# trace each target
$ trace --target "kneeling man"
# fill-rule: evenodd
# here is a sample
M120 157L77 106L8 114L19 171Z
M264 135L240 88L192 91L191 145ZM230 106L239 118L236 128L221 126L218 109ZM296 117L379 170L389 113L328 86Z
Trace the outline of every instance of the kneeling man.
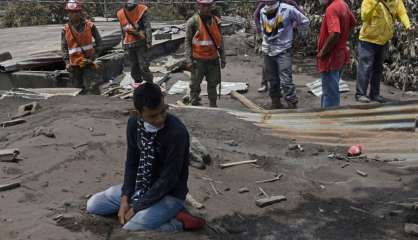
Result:
M87 212L94 214L103 215L118 214L119 221L125 230L137 231L144 230L177 231L184 229L189 230L195 230L201 228L204 224L204 220L192 216L184 210L184 203L188 190L187 183L188 179L189 153L190 141L188 131L181 121L173 115L167 113L168 106L164 102L164 98L159 86L152 83L146 83L139 86L134 93L134 105L137 111L137 116L129 117L127 129L127 157L125 167L124 181L122 185L113 186L106 190L92 196L87 203Z

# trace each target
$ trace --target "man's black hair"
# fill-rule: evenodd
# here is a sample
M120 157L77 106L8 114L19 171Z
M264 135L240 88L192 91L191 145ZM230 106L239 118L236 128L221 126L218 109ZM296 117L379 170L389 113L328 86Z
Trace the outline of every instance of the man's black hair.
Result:
M134 92L134 97L133 99L135 108L141 113L146 106L149 109L154 109L158 107L162 104L163 99L163 95L159 86L153 83L145 83L136 88Z

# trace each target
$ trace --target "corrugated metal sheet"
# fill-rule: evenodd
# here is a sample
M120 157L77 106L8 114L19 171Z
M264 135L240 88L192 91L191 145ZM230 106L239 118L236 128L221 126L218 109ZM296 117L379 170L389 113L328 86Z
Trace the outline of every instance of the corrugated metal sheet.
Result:
M285 138L294 139L301 142L338 146L349 146L355 144L364 144L365 153L372 157L378 156L383 159L418 160L418 133L415 132L415 122L418 115L418 101L413 102L399 103L388 105L367 105L341 108L325 111L326 110L262 111L255 113L231 111L228 112L242 119L253 123L262 128L270 131L268 134Z
M307 83L306 86L307 87L309 88L309 92L318 97L321 97L323 93L322 90L322 81L323 80L319 79L315 81L310 83ZM340 93L349 92L350 90L348 83L341 79L339 82L339 89Z

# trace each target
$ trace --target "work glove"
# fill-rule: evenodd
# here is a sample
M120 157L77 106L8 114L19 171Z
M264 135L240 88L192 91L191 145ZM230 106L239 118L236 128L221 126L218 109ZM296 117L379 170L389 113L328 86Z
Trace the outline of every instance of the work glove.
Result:
M92 60L84 58L81 62L80 65L80 66L82 69L86 67L90 67L95 70L97 69L97 66Z

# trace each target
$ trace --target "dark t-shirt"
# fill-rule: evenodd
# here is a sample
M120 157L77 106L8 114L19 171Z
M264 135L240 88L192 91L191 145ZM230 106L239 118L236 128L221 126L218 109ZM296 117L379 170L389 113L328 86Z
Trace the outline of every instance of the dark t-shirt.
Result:
M345 1L343 0L333 0L333 2L327 7L324 19L322 23L318 44L317 46L318 52L323 48L331 32L332 33L340 33L340 38L338 42L328 57L324 59L317 59L318 70L321 72L326 72L338 70L341 70L342 67L349 62L350 56L348 48L347 43L351 29L356 25L356 20Z
M152 165L152 176L151 187L138 202L133 205L135 212L148 208L160 200L167 195L183 200L185 199L188 192L187 182L188 178L189 154L190 141L188 131L182 122L174 115L168 114L164 128L159 131L156 138L157 148L157 155ZM125 165L125 169L124 182L122 188L122 194L131 198L134 193L139 161L138 132L137 133L138 123L137 117L130 117L128 121L127 132L127 141L128 145L127 154L127 159Z

